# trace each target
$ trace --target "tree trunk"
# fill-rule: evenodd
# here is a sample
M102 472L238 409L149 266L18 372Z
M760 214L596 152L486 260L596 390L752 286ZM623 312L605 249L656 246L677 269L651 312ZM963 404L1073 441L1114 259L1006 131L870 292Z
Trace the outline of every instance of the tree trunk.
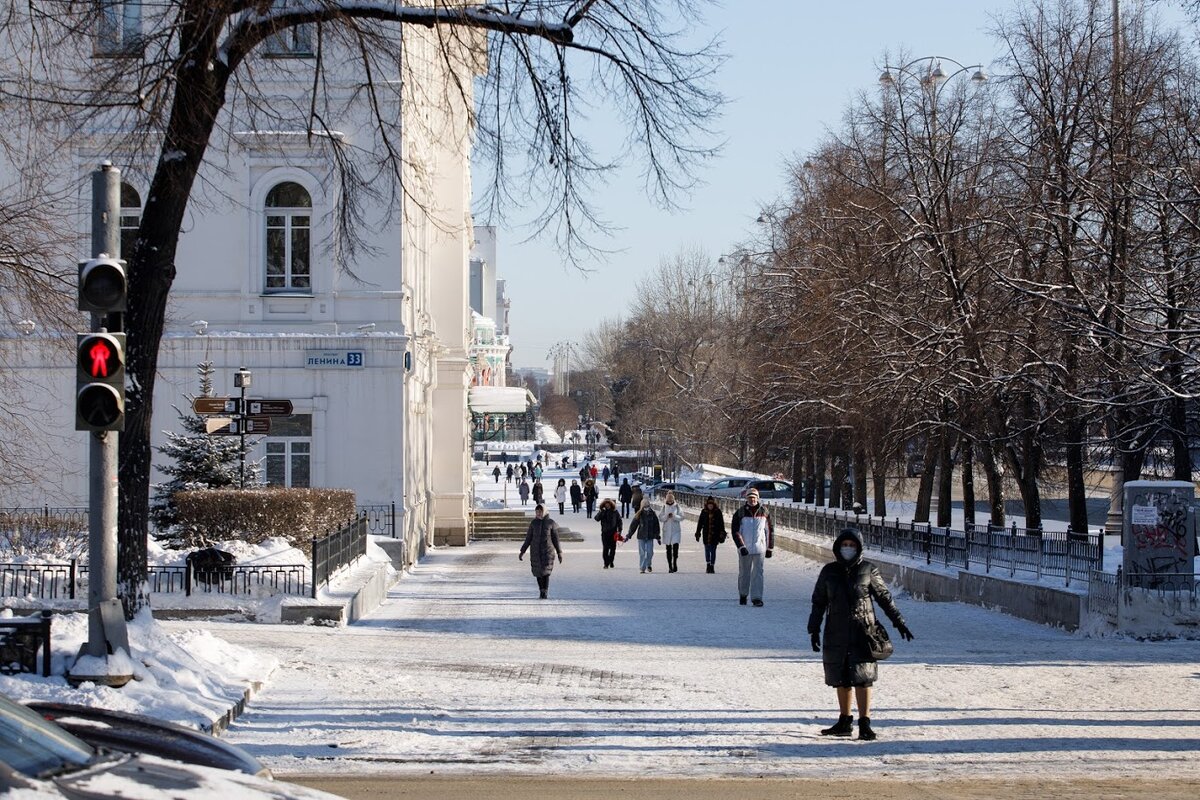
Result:
M947 426L941 431L938 458L938 488L937 527L949 527L952 519L952 501L953 467L952 453L955 433Z
M1006 524L1006 516L1004 500L1003 478L996 455L994 443L987 442L980 447L981 465L984 471L988 487L989 516L991 525L1002 527Z
M864 512L867 508L867 453L865 445L862 440L860 436L854 451L854 504L860 507Z
M926 436L926 440L923 461L923 471L920 477L914 515L914 522L923 523L929 523L930 510L940 437L931 431Z
M819 437L815 446L814 468L815 497L814 501L816 505L825 505L826 494L825 493L825 474L827 454L828 449L825 437Z
M974 447L973 440L964 434L960 439L959 447L960 457L962 497L964 520L964 530L969 530L975 524L975 493L973 467L974 457Z
M793 486L792 491L792 502L801 502L803 499L804 457L802 444L798 443L793 445L792 452L791 477Z
M1025 514L1025 528L1034 529L1041 527L1042 519L1038 481L1040 466L1040 447L1033 432L1028 430L1020 435L1021 448L1020 453L1013 444L1005 448L1007 462L1014 475L1023 502Z
M832 434L830 452L831 459L830 478L829 507L836 508L842 508L843 486L846 475L847 460L845 456L845 443L843 431L835 429Z
M807 434L805 440L805 472L804 503L811 505L816 503L816 485L817 481L816 450L815 437L811 434Z
M872 512L875 516L885 516L887 512L886 501L886 477L887 457L880 445L876 443L872 450L872 481L874 493L874 500Z
M1078 409L1072 409L1066 430L1067 436L1066 457L1069 527L1075 537L1086 539L1088 527L1087 499L1084 472L1084 427L1080 419Z
M175 103L164 137L163 152L182 154L159 162L148 193L138 234L139 245L128 260L127 367L131 389L127 394L126 427L120 439L117 569L118 589L127 618L131 619L145 603L143 592L147 569L153 395L160 341L163 334L169 294L175 275L175 259L178 240L189 198L225 96L226 66L212 67L207 58L200 57L178 73Z

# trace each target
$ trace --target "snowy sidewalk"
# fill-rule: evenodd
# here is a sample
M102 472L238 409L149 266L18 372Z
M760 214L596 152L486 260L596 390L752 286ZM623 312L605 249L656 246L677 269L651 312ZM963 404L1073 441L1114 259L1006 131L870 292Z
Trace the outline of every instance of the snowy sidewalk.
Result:
M585 542L567 544L565 562L554 571L550 601L536 600L536 585L513 543L436 550L390 591L389 601L362 623L339 629L213 624L215 635L276 655L283 664L228 736L281 773L437 772L447 774L510 773L633 776L827 776L837 774L937 778L1012 777L1197 776L1195 753L1200 746L1200 643L1091 640L961 604L929 604L897 599L918 639L881 667L872 716L881 739L873 744L822 739L816 731L834 717L834 692L822 684L818 655L809 651L805 628L815 564L783 552L767 563L766 608L737 605L732 546L722 547L716 575L704 575L700 547L685 533L680 573L668 574L660 551L654 574L638 574L635 547L621 545L615 570L602 570L596 525L568 512L566 522L585 534Z

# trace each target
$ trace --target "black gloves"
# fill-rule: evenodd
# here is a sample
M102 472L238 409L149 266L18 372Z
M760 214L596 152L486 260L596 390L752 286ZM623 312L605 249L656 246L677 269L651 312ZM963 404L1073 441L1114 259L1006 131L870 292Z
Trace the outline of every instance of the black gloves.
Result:
M519 554L518 559L522 561L523 561L523 557L524 553L523 551L520 553Z
M558 562L561 564L563 561L563 557L561 553L559 553L558 556Z
M698 543L701 539L701 535L700 534L696 534L695 538Z
M820 639L820 633L811 633L811 644L813 652L821 652Z
M772 558L773 553L773 549L767 549L765 552L765 558Z
M915 637L906 625L902 624L898 624L896 629L901 638L906 641L912 641Z
M740 555L745 556L749 555L749 551L747 547L743 546L738 549L740 550L739 551Z

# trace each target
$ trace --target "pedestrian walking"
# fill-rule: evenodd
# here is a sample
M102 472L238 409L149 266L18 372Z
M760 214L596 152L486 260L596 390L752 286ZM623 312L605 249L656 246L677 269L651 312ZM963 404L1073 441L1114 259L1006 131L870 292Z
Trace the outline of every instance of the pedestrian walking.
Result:
M583 493L586 509L586 513L589 517L592 516L594 506L598 497L598 491L596 488L594 479L587 479L583 486Z
M500 466L496 465L493 470L492 473L494 477L494 481L498 484L501 474Z
M526 505L530 494L530 484L522 477L518 487L518 491L522 505Z
M526 468L522 463L519 467L518 473L519 472L520 480L524 481L527 473Z
M513 482L514 472L512 465L508 465L506 469L506 482Z
M500 455L502 464L508 464L508 455L506 451L501 451Z
M617 482L620 476L620 474L618 466L614 464L611 468L611 476L613 480L614 485L617 485Z
M573 479L569 490L574 514L580 511L583 501L583 493L578 481Z
M665 547L669 572L674 573L678 571L678 553L681 540L682 509L677 505L673 491L668 491L665 497L663 509L659 514L661 525L662 541Z
M773 523L764 506L760 504L758 491L751 487L743 506L736 511L731 522L731 532L735 544L739 549L739 571L738 584L740 604L745 605L749 597L755 607L763 607L764 559L771 558L773 551Z
M567 494L565 479L560 478L554 492L556 502L558 503L560 515L565 514L565 505Z
M727 537L722 511L713 496L709 495L706 499L699 515L696 532L696 540L703 543L706 562L706 574L715 574L715 558L718 545L724 543Z
M878 677L877 660L872 656L868 633L877 626L874 603L878 602L902 639L911 642L914 638L897 607L877 567L862 558L863 543L860 533L851 527L839 532L833 544L834 561L823 567L815 584L808 626L813 650L822 653L825 683L836 689L839 712L838 723L820 731L823 736L848 736L852 735L851 695L853 691L859 715L859 740L871 741L877 738L870 721L870 688ZM824 623L824 639L822 644L822 623Z
M628 479L624 479L618 490L618 496L621 506L621 512L622 516L627 518L630 514L630 509L632 497L632 487L628 484Z
M586 482L590 476L590 472L586 463L579 470L580 479L581 483Z
M523 560L526 551L530 552L530 569L538 583L540 599L547 599L550 580L556 556L558 562L562 563L562 550L560 544L557 524L545 512L544 506L538 504L535 509L535 516L528 526L527 533L519 554L519 560Z
M599 510L594 519L600 523L601 527L603 569L615 568L615 555L617 544L620 540L620 535L623 528L623 519L616 509L616 505L611 498L607 498L600 502Z
M635 513L641 508L643 499L643 492L640 484L634 484L631 488L631 494L630 503Z
M535 480L540 481L543 474L543 469L540 461L534 465L534 476Z
M597 479L599 475L599 471L596 465L592 463L589 470L590 476L593 481Z
M602 469L601 473L605 487L606 485L607 487L609 478L611 473L610 469L607 465Z
M629 538L637 537L639 550L639 567L641 573L652 572L652 564L655 542L661 542L661 531L658 517L651 506L650 500L645 500L639 507L629 526Z
M544 499L544 487L540 480L535 480L532 487L532 494L535 505L539 505L543 503Z

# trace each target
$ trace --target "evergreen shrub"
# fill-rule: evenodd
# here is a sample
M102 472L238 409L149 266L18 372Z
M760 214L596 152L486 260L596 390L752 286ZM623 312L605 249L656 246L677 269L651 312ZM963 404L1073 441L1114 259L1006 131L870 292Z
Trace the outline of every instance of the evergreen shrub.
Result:
M282 537L311 556L311 539L342 527L356 515L355 492L347 489L260 487L251 489L197 489L178 492L171 498L176 509L175 544L181 547L206 547L223 540L238 540L256 544L270 538Z

